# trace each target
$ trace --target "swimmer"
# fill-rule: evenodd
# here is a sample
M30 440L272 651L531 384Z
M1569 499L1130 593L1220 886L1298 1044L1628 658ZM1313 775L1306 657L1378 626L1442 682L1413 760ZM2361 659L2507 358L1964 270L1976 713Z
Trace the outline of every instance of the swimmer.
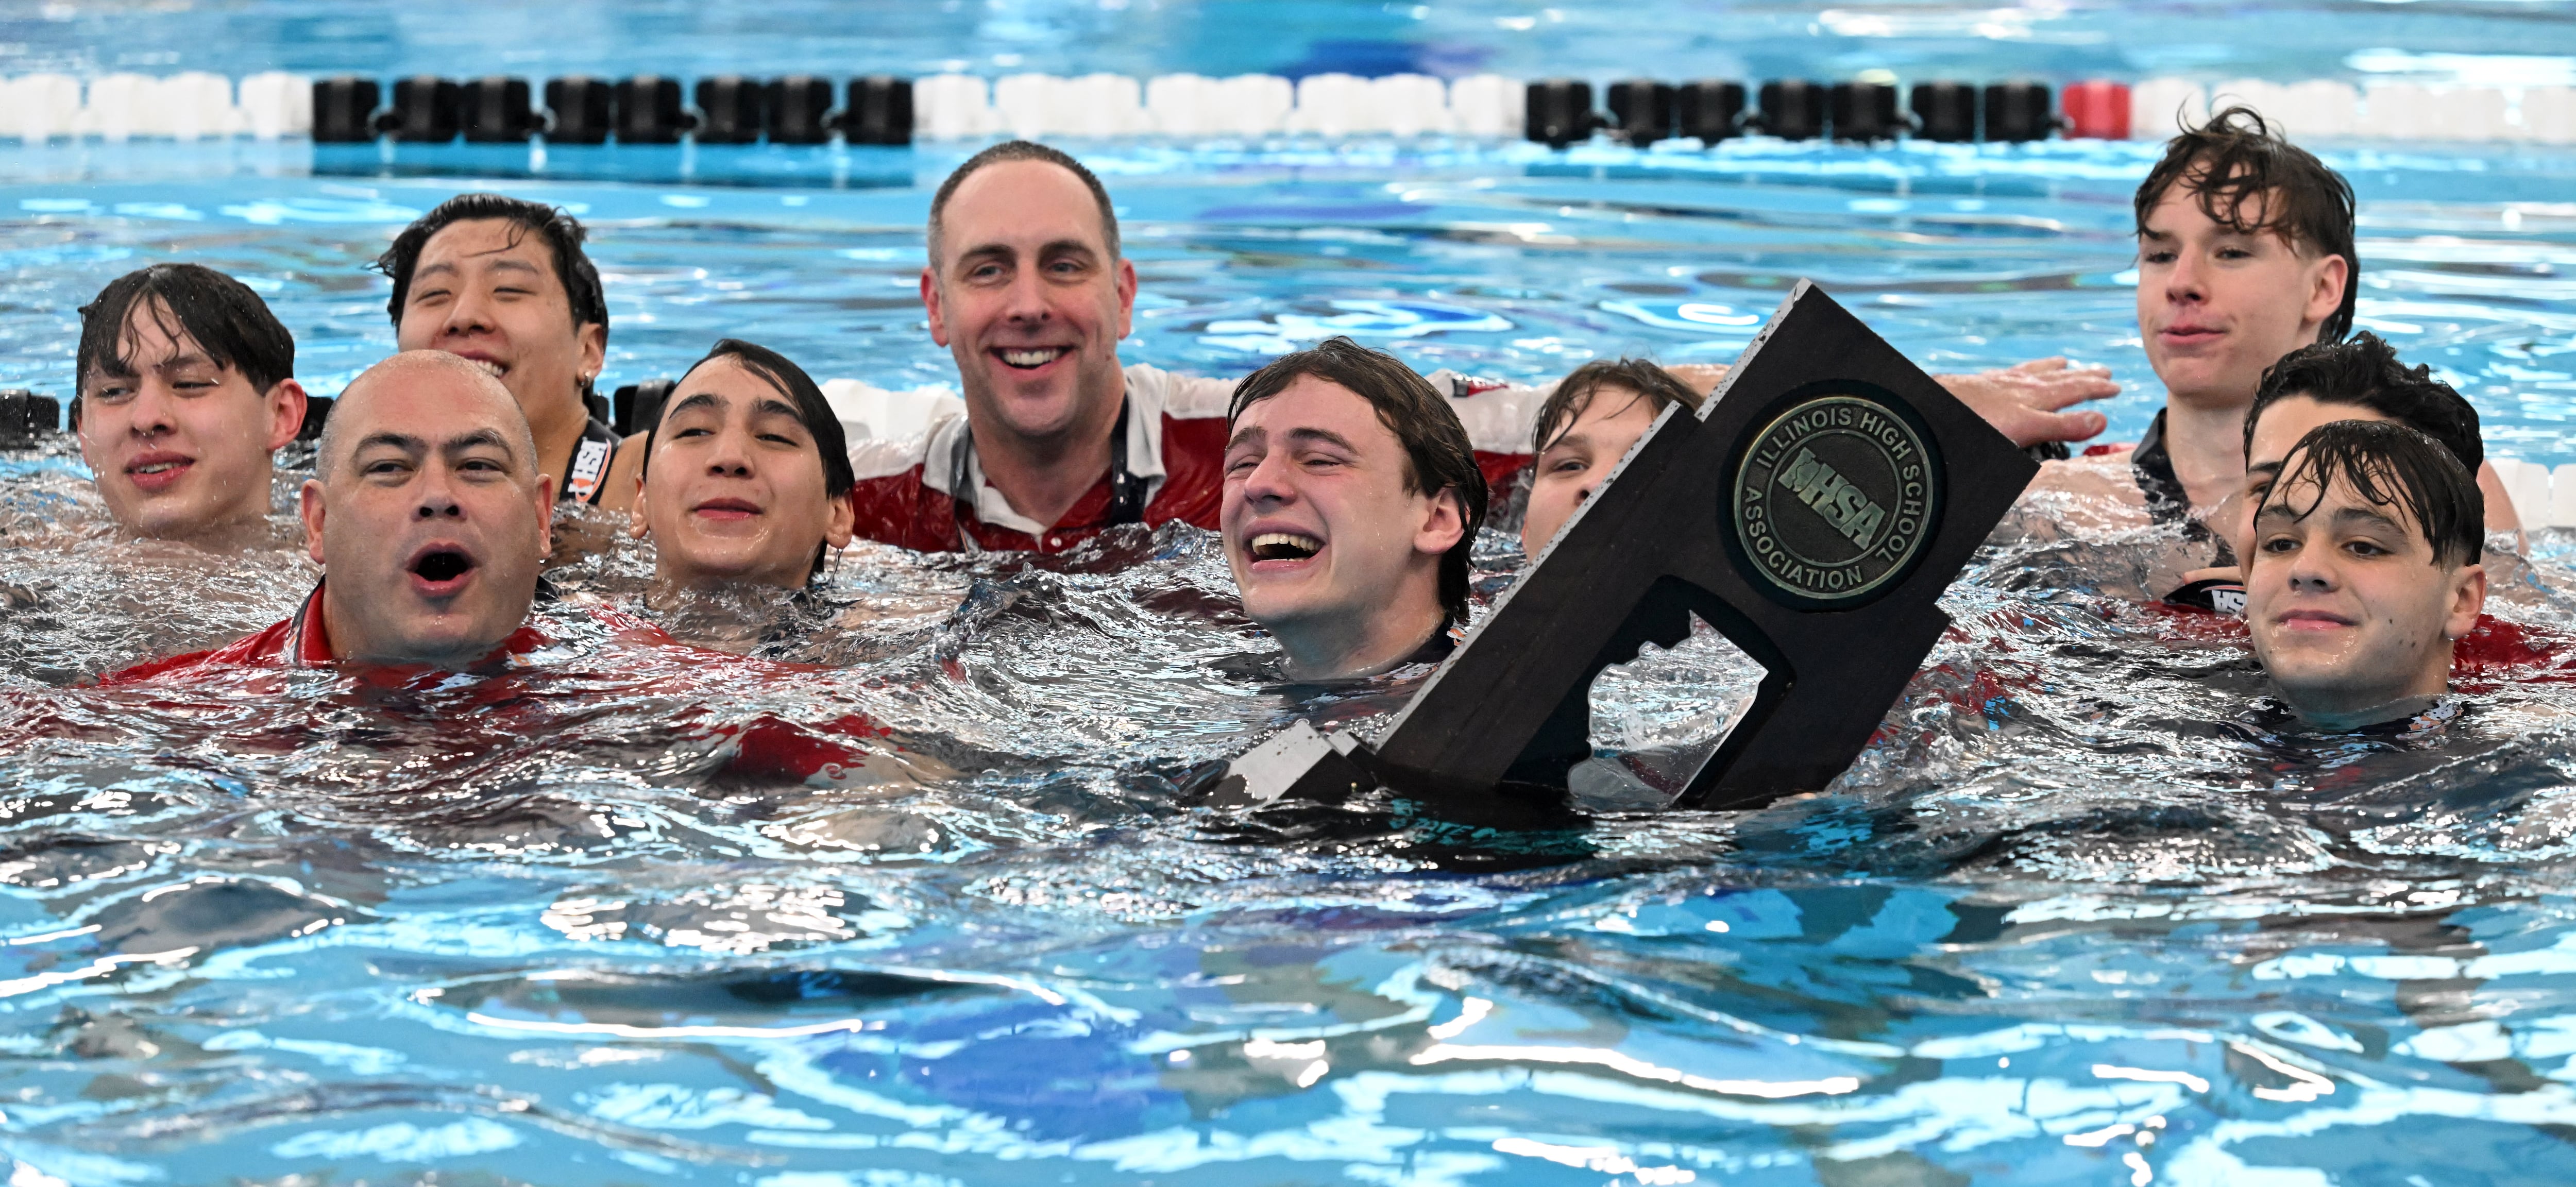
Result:
M630 519L632 536L656 543L656 584L667 590L707 588L743 583L802 589L821 569L827 549L846 547L852 538L851 475L842 427L816 384L802 368L772 350L735 339L722 339L676 383L646 437Z
M1096 175L1059 150L1021 140L987 147L957 167L933 196L927 226L928 261L918 282L931 335L956 361L966 412L937 422L918 440L854 442L858 536L917 550L1015 549L1054 552L1079 545L1117 523L1218 525L1231 381L1178 375L1142 364L1121 366L1116 346L1131 330L1138 283L1134 265L1124 257L1113 203ZM2050 360L1982 375L1942 377L1951 390L2021 444L2091 436L2103 427L2099 413L2057 411L2075 402L2117 393L2106 372ZM1521 441L1544 389L1436 372L1429 382L1473 411L1470 437L1490 485L1508 480L1529 461ZM1707 391L1726 369L1700 366L1689 377Z
M2315 727L2344 731L2414 717L2447 690L2455 641L2475 628L2488 589L2482 554L2483 499L2468 470L2448 447L2415 429L2385 421L2339 420L2312 429L2291 448L2253 515L2246 612L2252 646L2290 710Z
M1534 560L1666 408L1676 404L1695 412L1705 397L1673 373L1642 359L1588 362L1559 380L1538 413L1531 441L1536 460L1521 536L1523 554Z
M2232 557L2246 556L2252 511L2272 485L2290 448L2317 426L2339 420L2390 421L2411 427L2441 443L2480 483L2487 532L2512 531L2518 528L2499 477L2485 464L2477 412L2452 387L2432 377L2428 366L2406 369L2388 343L2365 331L2346 342L2314 345L2292 352L2267 372L2245 422L2243 442L2247 471L2242 490L2223 502L2213 521ZM2188 584L2164 600L2232 613L2242 609L2241 572L2232 564L2187 572Z
M485 192L451 197L403 230L374 265L393 281L388 307L401 351L439 350L465 357L499 380L520 404L536 441L538 469L561 477L559 499L623 510L632 496L640 451L625 451L613 430L593 418L586 399L603 366L609 319L597 270L584 252L585 229L569 213L541 204Z
M1248 615L1280 641L1288 677L1301 681L1354 680L1446 656L1467 613L1470 549L1486 513L1487 487L1464 428L1446 398L1396 358L1338 337L1281 358L1244 379L1231 404L1223 486L1222 543Z
M82 310L82 331L76 354L75 435L101 498L115 523L138 535L229 547L265 538L272 505L273 454L299 435L308 397L294 377L294 339L254 291L229 276L195 264L156 264L118 277Z
M2231 107L2172 139L2132 199L2138 246L2136 314L2148 362L2166 389L2164 405L2134 448L2045 465L2031 490L2075 495L2089 515L2109 515L2109 526L2196 523L2239 489L2244 478L2243 423L2266 369L2296 348L2341 340L2352 324L2359 266L2354 247L2355 200L2350 184L2310 153L2290 143L2251 108Z

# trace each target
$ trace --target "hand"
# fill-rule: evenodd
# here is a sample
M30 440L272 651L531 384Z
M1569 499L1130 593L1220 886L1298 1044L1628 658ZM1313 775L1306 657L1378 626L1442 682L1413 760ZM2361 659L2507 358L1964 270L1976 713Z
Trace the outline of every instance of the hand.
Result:
M2077 442L2103 432L2108 422L2102 413L2091 411L2061 411L2070 405L2113 396L2121 390L2104 366L2072 367L2063 356L2025 362L2014 367L1971 374L1934 376L1944 387L2020 448L2047 442Z
M1730 364L1677 364L1663 368L1669 373L1704 397L1711 393L1730 371Z

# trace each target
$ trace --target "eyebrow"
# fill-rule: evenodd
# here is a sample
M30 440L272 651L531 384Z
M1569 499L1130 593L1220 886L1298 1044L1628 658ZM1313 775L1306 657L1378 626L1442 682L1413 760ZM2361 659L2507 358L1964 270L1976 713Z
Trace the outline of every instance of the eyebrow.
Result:
M498 449L512 461L516 461L506 437L496 429L486 427L467 432L448 439L439 446L440 452L452 455L478 447L490 447ZM389 430L379 430L363 436L352 449L352 456L372 447L392 448L407 454L418 454L426 451L428 445L422 438Z
M2390 515L2368 508L2344 507L2336 510L2331 517L2333 523L2340 527L2360 526L2379 527L2402 535L2408 533L2405 525ZM2274 501L2266 503L2257 513L2256 522L2286 518L2292 522L2303 522L2307 516L2293 512L2285 502Z
M1318 428L1302 427L1289 430L1286 435L1293 441L1304 443L1322 443L1329 444L1354 453L1359 452L1358 448L1347 439L1336 433Z
M692 394L672 405L663 417L665 421L682 413L697 409L722 410L728 406L726 399L718 393L704 391ZM762 396L753 401L752 411L755 416L785 416L796 420L801 427L805 424L802 412L795 406L782 398L774 396Z
M494 269L524 272L534 275L542 272L535 264L519 259L505 257L492 260L488 266ZM443 261L423 266L414 271L414 280L435 274L456 274L461 271L455 262Z

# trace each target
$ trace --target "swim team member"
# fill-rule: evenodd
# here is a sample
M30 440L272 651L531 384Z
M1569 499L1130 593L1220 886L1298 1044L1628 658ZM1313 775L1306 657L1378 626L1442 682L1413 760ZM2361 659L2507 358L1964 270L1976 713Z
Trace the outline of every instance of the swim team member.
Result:
M654 543L657 593L748 584L798 589L820 572L827 549L844 547L852 540L852 476L842 426L814 380L795 363L764 347L731 338L720 340L676 384L645 437L630 520L632 535Z
M130 272L109 283L81 312L82 329L75 360L74 428L96 488L116 524L141 535L231 547L263 536L272 506L273 454L299 435L308 397L294 377L294 339L254 291L227 275L195 264L163 263Z
M921 291L933 339L949 349L958 367L966 415L941 421L917 442L862 441L856 450L858 535L918 551L974 548L1061 551L1119 523L1216 525L1229 382L1118 364L1116 344L1130 332L1138 279L1123 254L1113 204L1095 174L1055 148L1014 140L985 149L961 164L932 197ZM2021 444L2089 436L2103 427L2099 413L2057 411L2070 403L2117 393L2106 372L2047 362L1978 375L1941 377L1945 385ZM1490 484L1503 482L1526 464L1527 417L1544 390L1438 373L1431 382L1454 395ZM1698 368L1695 377L1712 387L1724 368Z
M1533 562L1665 409L1676 404L1695 412L1704 396L1673 373L1645 359L1598 360L1581 365L1558 381L1537 414L1530 443L1536 459L1521 533L1522 551Z
M524 410L535 440L539 470L559 477L559 499L623 510L632 496L636 457L621 455L618 435L591 415L586 398L603 365L609 320L599 275L583 249L587 231L569 214L554 207L495 194L471 193L448 199L405 228L374 265L393 282L388 305L401 351L436 349L464 357L500 380Z
M1430 383L1394 357L1336 336L1313 348L1285 355L1242 381L1229 410L1221 512L1223 547L1248 615L1280 641L1288 677L1301 681L1350 680L1444 657L1455 646L1450 630L1466 621L1470 551L1487 509L1487 486L1462 423Z
M2243 482L2243 421L2266 369L2295 348L2342 339L2352 324L2359 267L2354 245L2355 200L2350 184L2313 155L2290 143L2250 108L2232 106L2172 139L2133 197L2138 252L2136 314L2147 360L2166 389L2165 404L2133 449L2046 465L2032 488L2086 494L2122 509L2113 514L2137 523L2185 523L2211 512Z
M2478 487L2450 449L2411 427L2383 421L2342 420L2312 429L2286 454L2281 474L2256 507L2247 573L2247 618L2252 645L2290 709L2310 725L2344 731L2414 717L2447 690L2455 642L2475 628L2488 587L2481 560L2483 511Z

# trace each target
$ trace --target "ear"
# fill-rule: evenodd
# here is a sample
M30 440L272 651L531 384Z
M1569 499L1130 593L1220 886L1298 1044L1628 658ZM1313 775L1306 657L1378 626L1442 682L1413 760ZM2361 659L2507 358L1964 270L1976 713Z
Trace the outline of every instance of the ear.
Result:
M945 325L940 290L932 267L925 265L920 278L920 294L927 313L929 331L936 344L944 347L949 345L949 336Z
M1461 497L1456 487L1447 487L1429 500L1426 514L1414 537L1413 545L1416 552L1436 557L1445 554L1464 537L1465 527Z
M1133 307L1138 288L1138 278L1132 262L1123 256L1117 262L1116 288L1119 302L1118 338L1123 340L1132 333Z
M2321 261L2307 305L2304 321L2309 324L2321 325L2337 312L2352 278L2349 273L2349 262L2341 255L2328 255Z
M327 566L324 544L325 508L322 483L308 478L299 489L299 516L305 529L307 554L315 564Z
M554 476L539 473L533 494L539 530L539 558L551 557L553 549L553 509L556 498L556 486Z
M2469 564L2462 567L2453 575L2449 606L2444 628L2446 638L2456 640L2473 631L2481 615L2489 580L2481 564Z
M581 326L578 333L581 350L580 374L595 378L602 372L608 329L603 323L586 323Z
M855 491L831 501L824 535L826 543L835 548L843 548L849 545L855 534L856 506L856 494Z
M270 407L272 419L267 448L273 452L294 441L301 431L310 399L299 382L290 377L279 382L264 396Z
M637 485L637 492L629 510L628 534L632 538L640 540L649 537L649 507L643 484L639 481Z
M76 392L70 396L69 418L72 432L81 452L83 463L96 473L97 467L91 451L92 445L91 434L95 425L95 418L80 415L82 397Z

